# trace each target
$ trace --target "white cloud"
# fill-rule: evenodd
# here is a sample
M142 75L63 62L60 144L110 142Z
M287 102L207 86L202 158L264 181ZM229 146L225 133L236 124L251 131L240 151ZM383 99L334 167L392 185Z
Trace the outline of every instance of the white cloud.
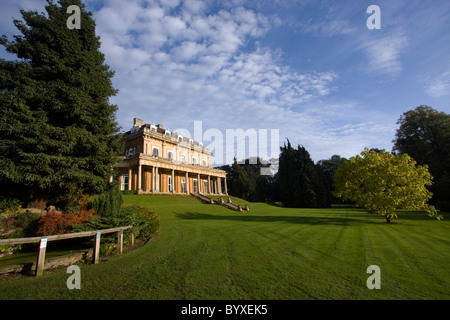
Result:
M367 66L367 72L373 72L384 75L398 75L402 70L401 56L408 44L408 37L402 34L393 34L385 37L372 39L372 38L365 39L360 46L364 49L369 60Z
M446 71L437 76L433 77L428 77L424 82L426 83L425 88L426 93L432 97L436 97L434 98L450 95L450 71Z
M117 1L103 1L103 7L93 13L107 62L116 73L113 82L120 94L110 100L119 106L117 118L126 131L130 128L132 117L139 117L148 122L162 123L170 129L179 128L191 129L194 120L203 120L205 128L218 128L224 133L226 128L280 129L280 143L286 138L304 145L316 160L330 157L331 149L344 156L351 156L365 148L367 141L377 147L376 142L390 133L391 128L376 125L384 120L368 122L365 115L353 105L328 105L320 100L335 92L335 82L340 76L332 70L302 72L291 68L285 61L279 50L261 46L257 41L271 30L276 17L269 18L238 4L225 4L223 9L208 11L210 3L192 0L182 1ZM384 73L401 70L400 55L407 42L406 36L365 41L362 47L370 59L369 70ZM327 35L350 34L354 31L345 19L322 25L309 25L309 31ZM368 133L374 138L366 138ZM400 44L393 41L400 39Z
M349 21L341 19L323 19L319 22L313 22L310 20L299 25L299 31L306 33L311 33L315 35L331 37L339 35L350 35L355 33L358 29L352 27Z
M174 13L156 2L151 6L138 10L132 5L132 11L136 16L123 24L118 34L115 28L101 28L100 39L105 39L103 49L113 70L117 70L115 84L120 94L112 99L119 107L118 117L126 130L133 117L140 117L149 122L163 123L172 128L185 128L189 130L194 120L202 120L205 126L217 128L225 133L225 129L280 129L281 141L286 137L303 142L313 153L324 156L341 138L328 131L327 115L301 110L300 105L328 95L332 92L338 75L333 70L318 72L300 73L292 70L283 61L278 51L256 45L251 51L245 44L264 35L270 30L269 20L262 15L241 7L220 10L213 14L207 14L204 7L191 2L181 4L189 13ZM101 9L122 10L122 5Z

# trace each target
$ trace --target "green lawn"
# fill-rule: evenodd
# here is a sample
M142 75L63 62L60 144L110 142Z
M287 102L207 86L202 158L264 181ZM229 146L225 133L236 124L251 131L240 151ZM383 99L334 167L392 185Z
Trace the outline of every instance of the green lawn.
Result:
M66 283L68 276L65 269L45 273L41 278L27 277L10 280L0 280L0 299L232 299L450 299L450 215L444 214L445 221L436 221L425 214L401 211L394 224L386 224L384 218L368 214L361 210L342 206L329 209L290 209L259 203L250 203L250 213L239 213L217 205L204 204L189 196L150 196L126 195L125 205L136 204L156 209L161 219L160 233L144 246L96 265L81 265L81 290L67 290ZM369 265L378 265L381 270L381 290L369 290L366 286L367 275L366 270Z

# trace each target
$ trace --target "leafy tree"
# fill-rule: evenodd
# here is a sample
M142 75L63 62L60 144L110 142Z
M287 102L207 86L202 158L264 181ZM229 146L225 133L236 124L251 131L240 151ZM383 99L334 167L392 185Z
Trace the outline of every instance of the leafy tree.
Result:
M245 159L242 163L238 163L235 158L232 165L226 165L219 167L219 168L227 172L227 181L228 193L249 201L278 201L278 184L276 175L261 175L261 168L269 165L264 163L260 158L253 158L251 159Z
M426 187L432 184L432 178L426 166L417 166L415 161L405 153L399 156L383 151L379 152L366 149L359 155L351 158L347 161L340 164L334 176L335 189L334 194L341 199L354 201L359 206L364 207L370 212L383 215L388 223L396 216L395 210L400 208L427 211L429 215L438 217L435 208L426 203L431 198L431 194Z
M280 193L280 200L288 207L325 207L330 205L329 199L324 188L324 183L323 176L311 159L309 153L305 148L300 146L296 149L293 148L288 140L281 149L281 153L279 159L279 169L278 174Z
M111 82L114 73L104 62L104 56L100 51L100 42L95 33L95 22L79 0L60 0L59 5L47 0L46 10L47 14L21 10L23 20L14 20L15 25L22 34L9 41L5 35L0 38L0 42L8 52L16 54L19 60L11 61L0 60L0 185L5 189L0 191L5 194L20 190L32 197L29 206L44 208L48 199L61 199L69 194L74 197L83 193L100 193L106 189L119 148L118 126L115 118L116 106L109 103L109 98L117 93ZM66 22L70 16L66 12L68 5L78 5L81 10L81 29L68 29Z
M348 160L338 155L334 155L329 159L319 160L316 164L321 173L323 178L324 184L323 188L331 203L335 203L339 200L332 195L333 187L333 177L335 172L340 164Z
M415 109L405 112L396 123L399 124L394 141L393 151L402 154L407 154L416 160L419 165L428 164L430 173L434 176L434 184L428 188L433 192L432 202L439 208L450 211L450 115L436 110L428 106L420 106Z

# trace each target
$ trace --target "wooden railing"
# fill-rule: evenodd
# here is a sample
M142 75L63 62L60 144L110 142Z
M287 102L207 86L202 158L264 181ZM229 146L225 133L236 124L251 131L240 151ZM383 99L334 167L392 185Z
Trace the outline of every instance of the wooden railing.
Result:
M100 239L102 234L105 234L117 232L118 240L117 242L119 254L122 254L123 250L123 231L131 228L134 226L127 226L123 227L119 227L107 229L92 231L55 235L38 237L34 237L5 239L0 240L0 245L11 245L20 244L39 243L39 250L36 265L35 275L39 276L43 274L47 242L61 240L70 239L93 236L95 235L93 254L93 261L95 265L99 262L100 244ZM134 241L134 236L132 232L131 237L131 244L133 247Z

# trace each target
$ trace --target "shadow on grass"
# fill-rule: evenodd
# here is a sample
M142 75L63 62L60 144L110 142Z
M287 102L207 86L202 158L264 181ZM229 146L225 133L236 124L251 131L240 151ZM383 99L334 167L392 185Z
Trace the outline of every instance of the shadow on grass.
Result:
M296 224L315 225L336 225L345 226L365 224L375 224L386 223L383 219L378 220L346 218L342 217L325 217L303 216L293 216L271 215L263 215L239 214L220 215L195 212L184 212L182 213L175 213L176 216L181 219L192 220L210 220L248 222L259 222L264 223L283 222Z

